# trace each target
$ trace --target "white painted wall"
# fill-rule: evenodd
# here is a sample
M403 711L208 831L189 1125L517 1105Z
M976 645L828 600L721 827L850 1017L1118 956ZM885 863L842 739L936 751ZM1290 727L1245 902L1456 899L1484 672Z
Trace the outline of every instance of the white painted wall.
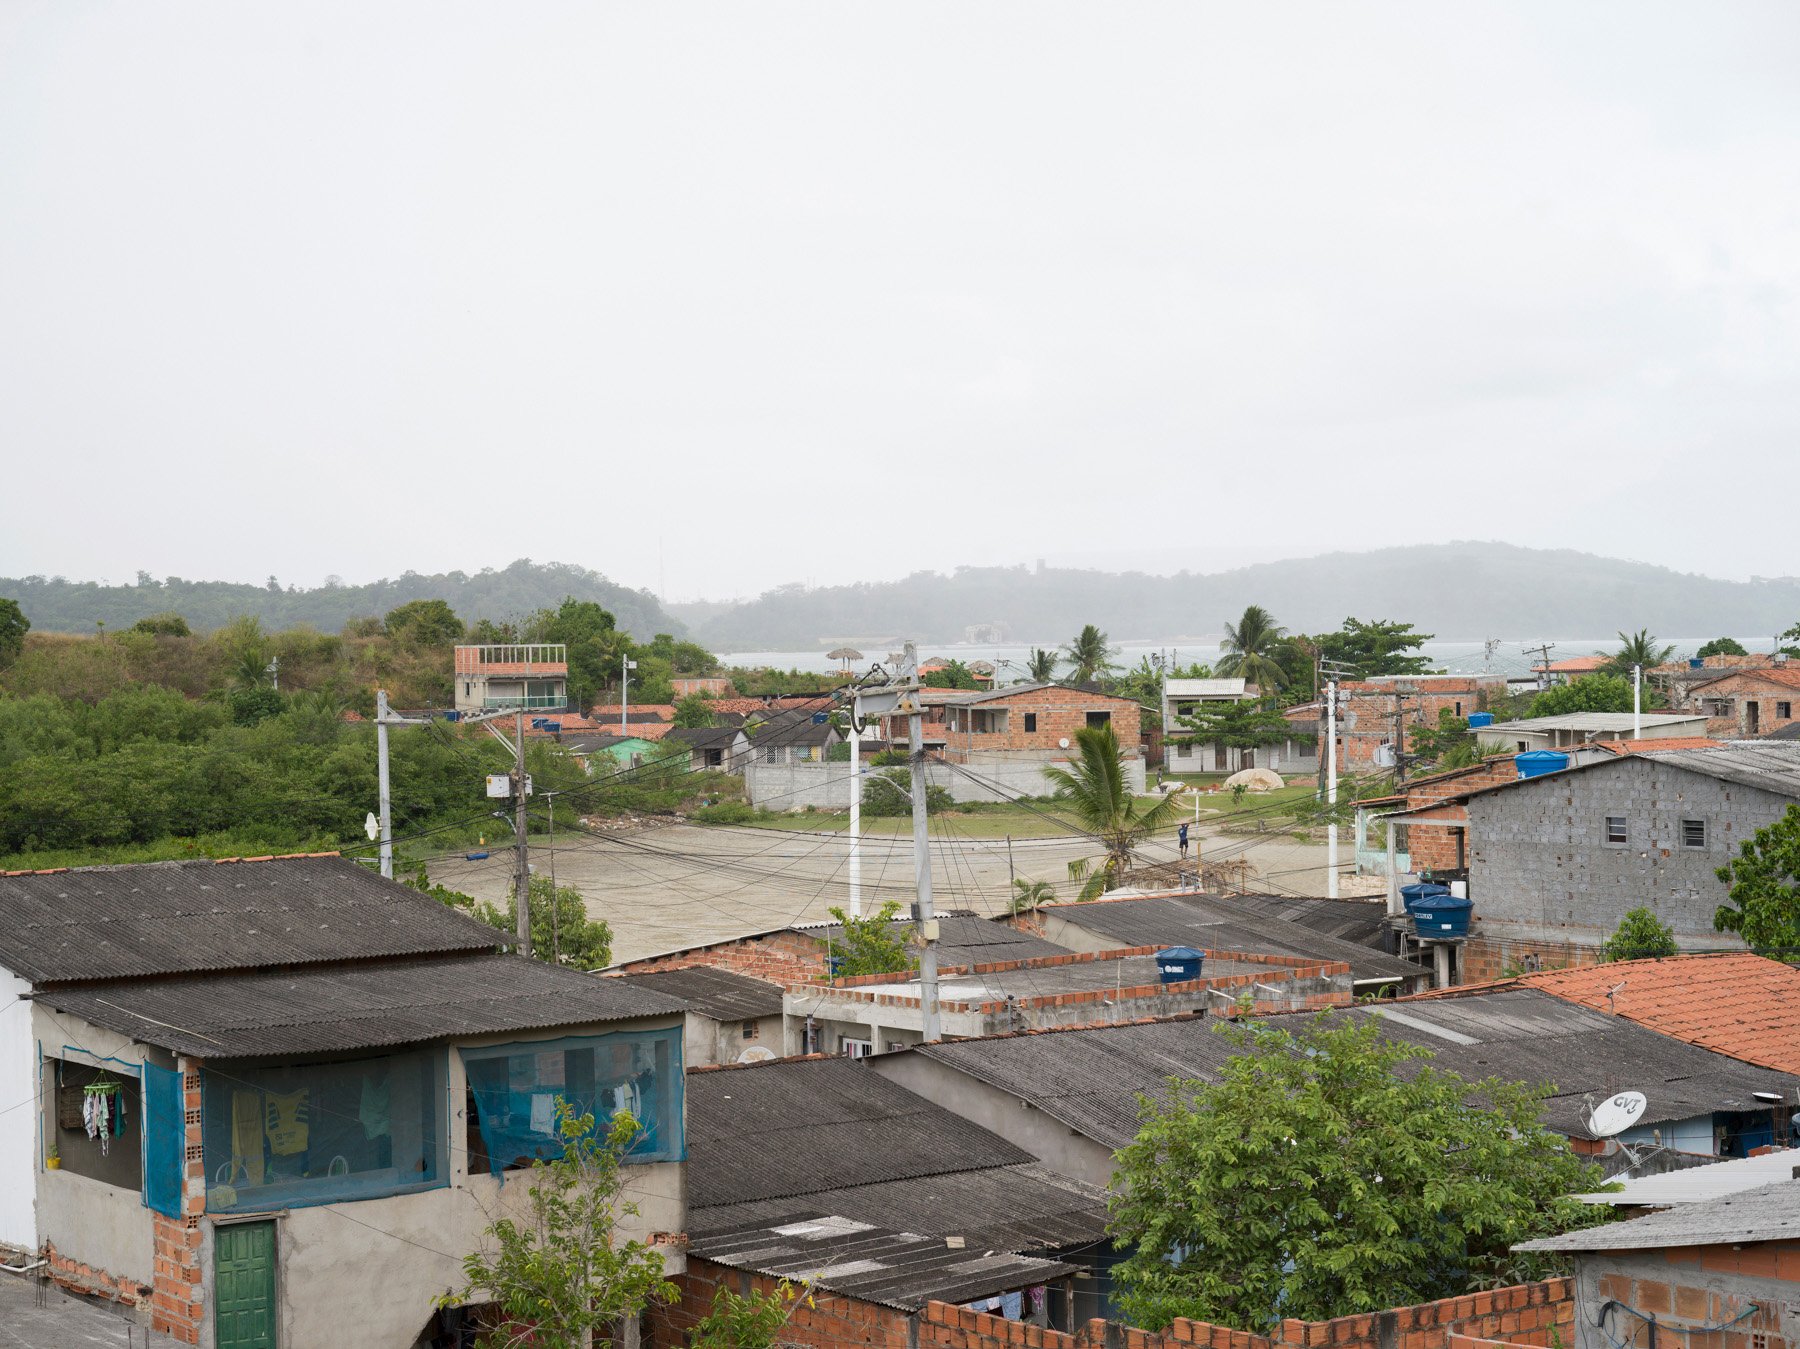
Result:
M37 1088L36 1051L31 1004L24 999L30 988L29 983L0 968L0 1244L33 1251L38 1243L35 1215L33 1177L38 1165L39 1111L20 1105L35 1098Z

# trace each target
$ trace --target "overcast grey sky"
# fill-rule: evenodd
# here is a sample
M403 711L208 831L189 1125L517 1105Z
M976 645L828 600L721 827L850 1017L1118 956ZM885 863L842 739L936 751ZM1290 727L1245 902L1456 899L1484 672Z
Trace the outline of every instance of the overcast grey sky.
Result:
M1800 5L1758 4L812 4L5 2L0 5L0 442L5 460L0 572L320 581L558 558L684 599L1016 560L1218 566L1332 549L1461 536L1586 549L1725 576L1793 573L1800 384Z

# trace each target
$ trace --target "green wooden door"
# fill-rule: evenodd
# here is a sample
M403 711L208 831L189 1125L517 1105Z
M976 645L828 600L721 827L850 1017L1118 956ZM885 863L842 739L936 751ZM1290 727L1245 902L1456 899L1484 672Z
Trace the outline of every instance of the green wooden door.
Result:
M222 1225L214 1229L215 1261L214 1301L217 1349L276 1349L276 1323L275 1228L273 1221Z

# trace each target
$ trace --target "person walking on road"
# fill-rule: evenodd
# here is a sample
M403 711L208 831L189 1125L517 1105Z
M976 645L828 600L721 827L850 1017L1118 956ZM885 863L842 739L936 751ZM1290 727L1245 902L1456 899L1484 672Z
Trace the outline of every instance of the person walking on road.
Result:
M1189 842L1189 826L1188 822L1182 822L1178 829L1179 856L1184 859L1188 856Z

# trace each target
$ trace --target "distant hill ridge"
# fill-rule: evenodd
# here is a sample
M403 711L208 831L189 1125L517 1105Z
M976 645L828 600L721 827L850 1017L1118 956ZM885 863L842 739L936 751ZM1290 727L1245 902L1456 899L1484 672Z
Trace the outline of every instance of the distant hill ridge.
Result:
M1000 626L1006 641L1051 643L1071 638L1085 622L1098 623L1114 640L1217 633L1250 603L1263 604L1291 631L1333 630L1348 616L1401 619L1446 640L1604 632L1626 628L1678 635L1775 634L1800 621L1800 579L1728 581L1566 549L1542 550L1489 542L1450 542L1261 563L1221 573L1165 576L1053 568L960 567L949 573L920 572L898 581L817 588L783 587L727 609L669 606L690 622L694 639L717 651L810 648L847 632L908 634L935 644L963 640L970 628Z
M587 568L563 563L537 563L521 559L504 568L426 575L413 572L364 584L306 588L166 578L160 581L141 572L135 584L110 586L55 577L0 578L0 595L17 600L36 630L94 633L97 621L116 632L149 615L169 611L181 613L195 630L212 630L240 615L254 615L272 630L306 623L332 633L354 617L383 614L414 599L443 598L466 623L485 618L501 621L522 617L540 608L557 606L565 596L597 602L614 614L619 626L644 642L659 632L684 637L687 629L647 591L628 589Z

